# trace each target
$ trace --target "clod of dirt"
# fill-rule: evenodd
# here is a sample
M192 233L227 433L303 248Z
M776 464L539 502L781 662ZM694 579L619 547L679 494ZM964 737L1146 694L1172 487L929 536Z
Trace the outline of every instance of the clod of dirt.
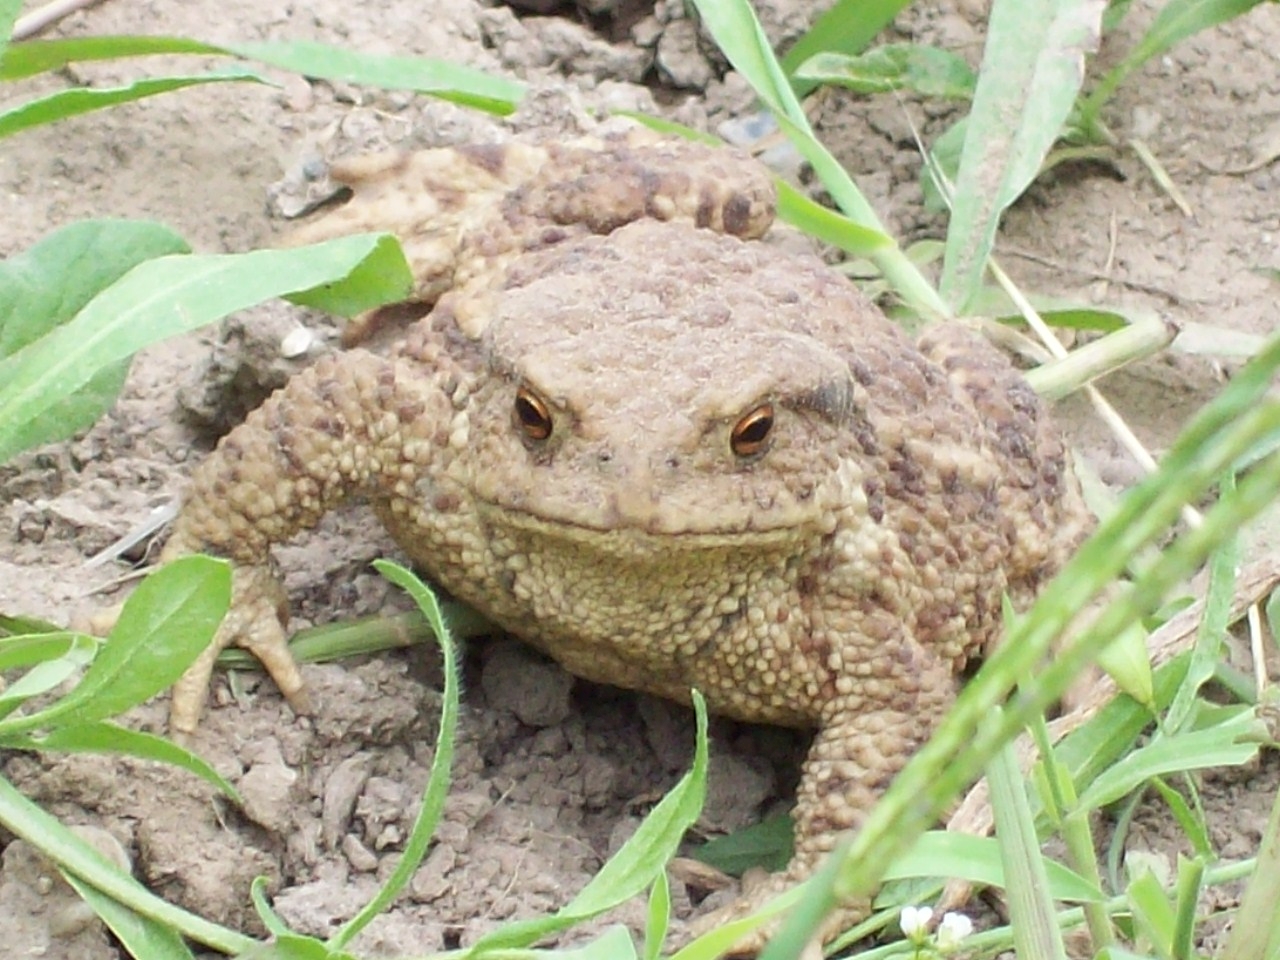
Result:
M488 648L481 679L481 686L488 702L496 708L510 710L522 723L535 728L553 727L562 723L571 715L570 694L574 680L568 673L524 645L511 642L494 643Z

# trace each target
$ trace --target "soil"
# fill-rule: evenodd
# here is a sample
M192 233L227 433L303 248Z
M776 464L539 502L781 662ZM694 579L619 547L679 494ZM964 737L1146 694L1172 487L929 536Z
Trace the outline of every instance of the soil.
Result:
M323 936L357 911L397 861L431 759L440 699L436 657L423 648L304 670L319 708L298 718L255 672L218 679L212 708L193 745L245 795L237 810L189 775L152 764L99 756L0 755L0 769L29 796L131 865L154 891L216 920L260 935L247 890L254 876L266 876L278 912L299 931ZM1220 350L1232 335L1271 332L1280 228L1280 7L1264 3L1247 16L1196 37L1150 64L1124 86L1106 118L1120 139L1144 139L1192 206L1187 217L1127 149L1112 162L1059 166L1009 213L1000 241L1004 264L1026 290L1207 325L1217 352L1172 350L1109 377L1103 388L1151 449L1161 450L1239 362ZM436 842L405 895L354 944L361 956L419 955L464 944L510 919L543 915L568 901L679 776L692 752L692 717L681 707L576 681L514 642L497 639L470 644L453 786ZM169 223L201 251L240 251L270 244L288 230L302 173L319 158L390 145L410 148L498 137L504 124L440 101L280 76L280 85L228 84L195 88L17 135L0 150L0 256L17 253L54 228L84 217L146 217ZM710 131L755 115L746 86L714 55L678 1L487 4L472 0L289 3L279 0L108 1L57 26L56 36L157 32L213 40L322 40L362 51L443 57L530 81L534 93L506 128L563 127L583 112L643 108ZM329 320L275 303L239 316L217 330L163 344L139 357L116 409L83 437L24 456L0 470L0 610L61 620L106 602L101 592L127 568L84 562L180 492L187 469L243 411L337 339ZM923 206L914 130L935 136L953 115L936 104L829 93L817 113L822 135L904 241L941 236L943 221ZM406 608L368 566L373 557L398 555L369 514L355 508L280 551L298 626ZM0 938L11 956L108 960L121 951L26 844L0 833ZM716 722L708 834L744 825L786 807L805 738L780 731ZM1206 778L1203 788L1217 849L1233 857L1255 850L1280 774L1272 756L1251 770ZM981 2L916 3L894 28L899 38L938 43L976 61L982 49ZM1141 472L1078 399L1060 410L1085 461L1111 489L1133 482ZM78 66L3 93L0 103L79 84L112 85L145 69L134 63ZM781 43L803 31L815 8L801 0L761 3L770 36ZM1138 817L1138 842L1166 856L1178 848L1178 830L1162 806ZM1141 2L1099 57L1113 64L1153 16L1154 2ZM314 334L306 356L286 360L279 345L300 324ZM128 717L138 729L163 731L164 698ZM683 918L705 892L674 882L675 911ZM1253 554L1275 549L1265 523L1248 543ZM145 71L191 71L191 63L155 58ZM644 908L635 902L619 918L639 929Z

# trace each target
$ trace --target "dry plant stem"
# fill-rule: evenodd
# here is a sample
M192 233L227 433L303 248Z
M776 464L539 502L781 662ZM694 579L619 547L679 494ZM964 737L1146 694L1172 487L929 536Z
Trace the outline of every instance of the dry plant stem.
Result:
M73 13L94 6L103 0L53 0L53 1L18 19L15 24L11 40L20 41L28 39L42 32L57 22Z
M1250 641L1250 648L1254 665L1255 691L1258 701L1262 700L1269 682L1267 671L1260 606L1256 603L1249 607L1247 618Z
M1180 332L1173 322L1151 316L1139 318L1129 325L1074 349L1050 365L1043 365L1028 373L1029 381L1041 396L1050 400L1060 399L1096 377L1118 370L1135 360L1150 356L1168 346Z
M1157 468L1156 462L1119 414L1092 384L1085 384L1084 389L1099 416L1147 473L1154 473ZM1067 352L1038 313L999 265L992 258L988 265L992 274L1011 299L1048 350L1059 360L1068 356ZM1201 522L1201 514L1188 504L1182 511L1183 518L1189 527L1198 527Z

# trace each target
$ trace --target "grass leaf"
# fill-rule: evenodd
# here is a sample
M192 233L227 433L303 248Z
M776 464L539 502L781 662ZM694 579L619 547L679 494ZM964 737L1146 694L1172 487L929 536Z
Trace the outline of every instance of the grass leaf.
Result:
M184 54L238 56L310 77L427 94L500 115L510 114L523 97L525 85L503 77L492 76L466 66L427 58L365 54L330 45L308 41L250 42L216 45L181 37L125 35L30 41L15 45L0 66L0 79L17 79L62 68L72 62L112 59L157 54Z
M691 694L698 722L693 766L669 793L651 810L634 833L571 902L551 916L513 923L480 938L467 954L477 956L494 951L517 949L604 912L643 892L653 881L676 851L687 829L692 826L701 810L705 795L708 757L706 708L702 696L695 691Z
M74 675L83 667L92 660L98 649L98 644L93 638L71 635L70 643L64 652L51 659L46 659L33 665L23 676L0 690L0 717L6 717L29 699L50 692ZM27 720L0 721L0 742L7 742L6 734L19 728Z
M29 102L0 113L0 139L30 128L109 107L196 85L225 82L249 82L270 83L265 77L247 69L235 67L196 76L175 76L141 79L120 87L100 88L78 88L61 91Z
M0 777L0 825L14 835L25 840L60 867L83 879L113 899L180 932L186 936L226 954L240 954L254 945L254 941L244 935L205 920L168 903L150 892L133 878L110 863L96 850L52 816L20 794L7 779Z
M1125 756L1100 775L1080 797L1080 806L1090 809L1104 806L1121 798L1153 777L1219 766L1237 766L1250 761L1257 755L1259 744L1251 741L1256 730L1257 721L1251 709L1239 707L1230 719L1208 728L1164 737Z
M391 874L370 902L333 934L325 946L331 950L340 951L365 927L390 905L413 876L426 852L447 800L459 709L459 667L455 642L445 622L435 595L408 568L380 559L374 565L381 575L409 593L432 628L440 646L444 663L444 684L442 714L429 776L420 806L404 850Z
M22 7L22 0L0 0L0 70L3 68L14 26Z
M671 901L669 883L665 870L659 873L652 884L646 916L643 953L644 960L659 960L662 948L670 926L670 915Z
M106 368L120 364L141 348L166 337L194 329L274 296L301 294L312 305L368 308L407 296L412 278L397 241L386 235L357 235L299 249L254 251L246 254L159 257L140 264L96 297L70 321L0 362L0 462L27 448L69 436L92 421L94 409L75 406L76 418L52 419L52 414L63 409ZM343 281L353 277L350 288Z
M179 933L171 927L136 913L73 874L63 871L64 878L103 921L126 949L129 955L137 960L194 960L194 956Z
M941 286L942 297L956 310L963 313L979 289L1001 214L1031 182L1069 115L1083 80L1085 52L1096 48L1105 3L1100 0L995 0L989 20L986 50L970 115L953 200Z
M463 65L428 58L366 54L320 43L305 41L277 42L227 43L225 50L240 56L307 76L393 90L410 90L500 115L512 113L524 95L525 85L504 77L493 76Z
M180 37L119 35L56 39L37 39L24 41L12 46L0 66L0 80L19 80L42 73L54 71L76 62L105 60L157 54L190 54L219 55L224 53L222 48L199 41Z
M1015 949L1018 957L1034 957L1038 960L1066 960L1065 949L1057 927L1044 858L1041 853L1026 793L1025 784L1013 745L1007 742L987 766L987 775L1000 856L1003 866Z

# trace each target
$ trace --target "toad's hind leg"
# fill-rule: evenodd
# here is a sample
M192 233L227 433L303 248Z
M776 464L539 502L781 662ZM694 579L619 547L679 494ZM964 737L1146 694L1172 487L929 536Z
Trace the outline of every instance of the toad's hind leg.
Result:
M216 451L196 470L161 560L193 553L207 553L224 557L234 563L232 608L212 643L175 686L171 708L171 726L177 734L195 730L205 702L213 664L220 651L233 643L248 649L262 662L294 707L307 708L302 679L286 644L284 592L271 562L270 547L316 525L325 512L347 499L371 494L393 482L406 458L427 448L401 435L403 423L431 424L431 394L394 362L358 350L323 359L290 382L220 442ZM439 395L434 402L447 408L447 399Z

